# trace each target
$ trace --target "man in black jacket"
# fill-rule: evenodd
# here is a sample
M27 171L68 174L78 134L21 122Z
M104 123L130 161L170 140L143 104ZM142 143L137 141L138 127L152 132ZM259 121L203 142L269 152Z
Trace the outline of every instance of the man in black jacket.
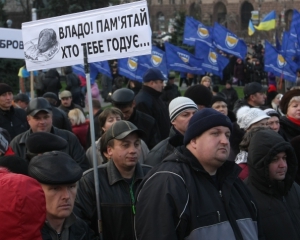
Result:
M79 165L67 154L62 152L54 151L42 154L35 157L31 160L28 169L29 176L35 179L40 183L45 195L46 201L46 221L41 231L43 239L77 240L87 240L98 239L89 228L87 224L73 213L73 209L77 190L76 182L81 178L83 172Z
M27 110L27 120L31 128L25 132L18 135L11 141L10 145L17 156L26 159L26 154L28 151L25 144L30 134L37 132L46 132L54 134L59 136L65 139L69 143L62 151L68 154L80 165L83 170L87 170L89 167L86 157L85 152L76 136L72 133L66 130L59 129L52 126L52 108L46 99L42 98L35 98L30 101Z
M241 170L234 162L226 161L229 155L230 149L229 137L232 129L230 118L215 110L207 108L197 112L191 119L183 141L184 145L179 147L160 164L148 173L141 184L137 194L135 225L136 239L151 240L216 239L235 239L239 240L256 239L263 239L260 234L260 228L257 216L256 207L250 193L244 184L237 176Z
M170 132L169 137L165 139L160 142L147 154L147 158L145 159L144 163L151 166L154 166L163 161L163 159L173 152L175 147L179 146L183 144L183 139L186 129L187 131L188 124L193 115L198 111L198 107L190 98L184 97L177 97L170 102L169 107L169 111L170 119L172 126Z
M156 68L150 68L143 77L143 86L135 98L136 105L136 109L149 115L156 120L156 127L158 130L159 137L159 141L160 141L168 137L169 133L170 124L169 120L168 111L166 104L161 100L160 96L161 96L164 84L163 82L165 79L160 70Z
M245 181L249 189L257 203L263 230L266 240L277 240L286 239L293 240L300 239L300 186L294 182L297 171L298 162L291 145L287 142L277 133L270 129L266 129L257 132L251 139L248 151L248 157L249 177Z
M105 142L100 146L107 146L106 151L109 159L108 163L98 166L101 214L103 227L103 239L112 240L135 240L134 232L135 200L135 192L145 175L150 170L149 166L139 164L138 159L141 152L141 142L140 138L144 133L130 122L122 120L114 123L105 134ZM76 198L74 211L76 215L86 221L93 230L98 232L97 227L97 216L94 174L93 169L85 172L78 185L78 193Z
M81 110L84 114L84 112L81 106L75 103L74 103L73 99L72 94L70 91L66 90L63 90L59 95L61 102L60 106L58 108L65 112L68 116L69 111L75 108L77 108Z
M4 83L0 83L0 126L5 129L9 132L11 138L13 138L17 135L29 129L29 126L26 119L26 114L24 110L20 108L14 108L12 105L13 101L13 97L12 88L8 85Z
M117 90L112 94L111 98L113 106L121 110L125 118L123 119L131 122L138 127L137 128L142 130L146 133L145 138L143 138L149 149L151 149L158 143L158 139L156 127L156 122L154 118L147 114L135 109L135 101L134 99L135 95L133 91L126 88L122 88Z

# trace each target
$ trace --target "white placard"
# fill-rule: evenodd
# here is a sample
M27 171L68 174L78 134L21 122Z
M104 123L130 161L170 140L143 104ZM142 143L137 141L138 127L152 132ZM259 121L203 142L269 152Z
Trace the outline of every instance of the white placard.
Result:
M22 31L18 29L0 28L0 58L22 59L24 59L24 47L22 37Z
M89 11L40 20L24 23L22 25L22 30L24 46L24 51L27 69L30 71L35 70L73 65L83 63L83 46L86 45L88 56L88 62L95 62L141 55L151 54L151 32L147 4L146 0L136 2L125 4Z

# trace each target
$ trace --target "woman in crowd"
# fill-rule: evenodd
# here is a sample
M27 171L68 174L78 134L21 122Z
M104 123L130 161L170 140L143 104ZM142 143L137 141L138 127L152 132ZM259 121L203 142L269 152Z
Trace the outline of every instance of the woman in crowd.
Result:
M285 93L281 100L280 105L281 110L284 115L286 116L282 116L280 120L280 132L283 137L287 140L289 141L293 138L299 135L300 135L300 90L296 89L295 90L291 90Z
M200 84L205 86L206 87L210 90L211 90L211 78L209 76L205 76L203 77L202 78Z
M70 110L68 114L68 117L71 123L72 127L72 131L76 136L84 149L86 150L87 144L86 139L87 141L87 135L89 127L89 120L86 120L86 119L81 110L77 108Z

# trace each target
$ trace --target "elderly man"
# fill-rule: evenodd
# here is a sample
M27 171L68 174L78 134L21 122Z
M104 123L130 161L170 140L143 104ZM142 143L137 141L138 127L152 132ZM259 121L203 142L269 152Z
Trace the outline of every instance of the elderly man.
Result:
M158 240L209 239L261 239L256 207L250 193L242 181L237 177L240 169L234 162L226 161L229 155L230 149L229 139L232 128L230 118L212 109L203 109L194 114L190 121L184 136L183 146L179 147L159 165L147 174L140 186L137 196L135 225L136 239L149 240Z
M149 166L139 164L138 160L141 150L141 137L144 133L130 122L122 120L114 123L105 134L105 140L103 145L107 146L105 150L109 159L108 163L98 166L101 214L103 226L103 238L111 240L135 240L133 225L135 213L135 192L145 175L150 170ZM85 172L78 185L78 192L75 204L75 213L81 218L87 222L93 230L97 231L97 219L94 172L91 170Z
M9 132L11 138L13 138L17 135L28 130L29 126L26 120L26 114L24 110L20 108L14 108L13 105L13 97L12 88L8 85L4 83L0 83L0 126L5 129Z
M36 98L31 100L28 106L27 111L27 119L30 129L23 133L18 135L12 140L10 144L15 154L25 159L28 151L25 144L30 134L37 132L46 132L54 134L59 136L65 139L69 143L62 151L68 154L80 165L83 170L88 170L89 166L87 162L84 150L78 140L76 136L72 133L66 130L59 129L52 126L52 107L46 99L42 98Z
M148 154L146 159L144 163L149 165L154 166L161 162L164 158L173 152L175 147L179 146L183 144L183 137L188 126L188 124L193 115L198 111L198 107L190 98L184 97L177 97L170 102L169 107L169 111L170 119L172 126L170 132L169 137L163 140L154 147Z
M43 239L50 239L54 240L58 239L63 240L84 240L97 239L91 231L86 223L74 215L73 212L74 203L77 191L76 182L82 177L82 170L78 164L66 153L53 151L54 152L48 152L33 158L30 162L28 169L29 175L40 183L45 195L46 201L46 221L41 231Z

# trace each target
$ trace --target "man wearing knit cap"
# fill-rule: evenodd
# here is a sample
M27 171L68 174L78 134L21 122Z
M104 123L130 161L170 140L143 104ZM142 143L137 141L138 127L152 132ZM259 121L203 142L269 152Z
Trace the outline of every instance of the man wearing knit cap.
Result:
M31 134L39 132L45 132L49 134L54 134L64 139L68 144L60 150L68 154L80 165L83 170L87 170L89 167L86 157L85 152L76 136L72 133L68 131L54 127L52 123L52 107L46 99L39 97L31 100L26 111L28 124L30 125L30 129L25 132L20 134L13 139L10 144L15 154L24 159L26 159L26 154L28 153L28 149L26 143ZM45 137L43 141L45 147L50 146L54 143L52 141L51 145L47 140L51 141L53 138L49 137ZM57 149L51 149L54 150L59 150ZM40 142L40 140L36 140Z
M195 85L193 86L188 88L184 95L184 96L189 98L195 102L198 107L199 111L200 110L204 108L209 108L211 104L211 101L213 96L211 92L208 88L203 85Z
M130 89L126 88L122 88L113 92L111 98L113 106L121 110L124 116L124 120L130 121L131 122L146 133L145 137L143 139L147 145L149 149L152 149L158 142L157 128L155 119L151 116L145 113L140 111L135 108L136 104L135 99L134 101L135 96L134 92Z
M5 129L9 132L11 138L13 138L17 135L29 129L29 126L26 119L26 114L24 110L20 108L14 108L13 105L13 92L12 88L8 85L4 83L0 83L0 126Z
M53 151L34 157L30 162L28 169L29 176L37 180L40 184L45 194L46 202L46 221L41 231L43 239L58 239L63 240L86 239L97 239L89 229L87 224L73 213L73 209L77 190L76 182L81 178L83 172L79 165L67 154L65 153Z
M189 121L192 117L198 110L197 105L190 99L186 97L177 97L170 102L169 107L169 111L170 121L172 125L170 132L169 137L163 140L154 147L148 154L146 159L144 163L151 166L154 166L163 161L163 159L174 151L175 147L179 146L183 144L183 137L187 129Z
M70 91L66 90L63 90L59 95L61 102L61 104L58 108L65 112L67 115L69 112L69 111L75 108L77 108L81 110L84 114L84 112L81 106L73 102L72 93Z
M241 169L234 162L226 161L230 150L229 138L232 128L231 120L223 114L212 109L204 109L194 114L190 121L184 136L183 146L179 147L160 164L149 172L141 184L137 197L135 225L136 239L148 240L195 239L262 239L259 219L257 217L257 208L248 190L242 181L237 177Z
M169 133L170 123L169 124L168 110L166 105L160 97L164 86L164 81L165 79L160 70L156 68L149 68L143 77L143 84L142 88L136 96L135 99L136 105L136 109L149 115L156 120L156 128L158 132L158 142L168 137Z
M244 88L244 99L240 101L240 100L236 102L234 108L233 112L235 113L243 106L247 106L251 108L256 107L260 107L264 105L266 100L266 94L267 88L262 86L260 83L256 82L250 82L252 83L248 83Z

